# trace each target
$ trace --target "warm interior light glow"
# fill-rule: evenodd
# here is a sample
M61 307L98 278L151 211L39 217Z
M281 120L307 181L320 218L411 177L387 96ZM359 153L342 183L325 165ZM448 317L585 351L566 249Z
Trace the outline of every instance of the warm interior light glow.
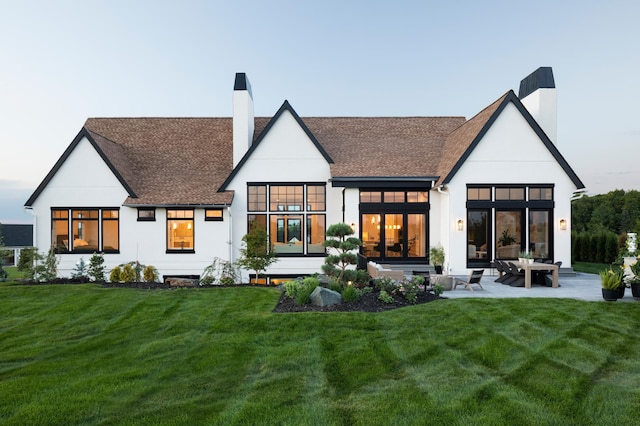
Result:
M463 220L462 219L458 219L457 224L457 229L458 231L462 231L464 226Z
M566 219L560 219L559 226L560 230L566 230L567 228L567 224Z
M174 230L177 229L177 223L174 222L173 224L173 228Z

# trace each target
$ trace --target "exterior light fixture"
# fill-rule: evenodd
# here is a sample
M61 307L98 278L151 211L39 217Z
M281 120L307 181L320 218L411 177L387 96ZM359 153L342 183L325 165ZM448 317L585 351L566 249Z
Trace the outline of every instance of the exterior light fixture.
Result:
M464 223L462 219L458 219L457 222L457 230L459 231L463 231Z
M567 228L567 223L566 219L562 218L564 219L560 219L559 224L560 231L561 230L566 230Z
M355 233L356 226L354 222L352 222L350 226L351 226L352 229Z

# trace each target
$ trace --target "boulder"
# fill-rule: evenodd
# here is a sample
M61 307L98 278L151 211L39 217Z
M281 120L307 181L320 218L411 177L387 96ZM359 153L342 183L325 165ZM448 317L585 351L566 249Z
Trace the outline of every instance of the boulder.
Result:
M341 294L335 291L326 288L321 286L317 286L314 290L310 296L310 300L312 305L319 306L329 306L341 303L342 299Z
M198 280L189 278L166 278L165 283L173 287L193 287L197 286L198 282Z

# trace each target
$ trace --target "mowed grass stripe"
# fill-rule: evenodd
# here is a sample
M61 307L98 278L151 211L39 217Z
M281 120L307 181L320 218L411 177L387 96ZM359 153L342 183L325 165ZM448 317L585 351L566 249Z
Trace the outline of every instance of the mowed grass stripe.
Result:
M567 300L522 299L510 300L445 300L383 313L272 313L280 293L273 288L224 288L163 291L101 288L93 285L72 286L0 286L0 424L610 424L634 424L640 414L639 311L635 303L610 304Z

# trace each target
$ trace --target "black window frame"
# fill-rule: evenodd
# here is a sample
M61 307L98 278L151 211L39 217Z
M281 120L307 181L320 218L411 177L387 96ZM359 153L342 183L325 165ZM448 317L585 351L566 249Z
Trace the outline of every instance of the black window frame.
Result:
M137 221L142 222L147 222L156 221L156 208L154 207L139 207L137 210ZM152 213L150 216L141 216L142 211L143 212Z
M224 209L222 208L206 208L204 214L204 220L207 221L219 222L224 220ZM210 212L219 212L219 216L208 216L209 211Z

